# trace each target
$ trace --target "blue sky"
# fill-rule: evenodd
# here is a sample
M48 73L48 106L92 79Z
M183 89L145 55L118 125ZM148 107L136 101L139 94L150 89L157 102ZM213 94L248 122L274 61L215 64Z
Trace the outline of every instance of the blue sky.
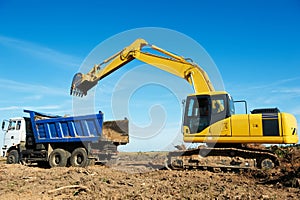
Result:
M23 115L23 108L31 109L54 114L72 114L72 106L73 98L68 94L72 77L80 68L89 54L98 44L115 35L128 30L144 27L158 27L170 29L185 34L199 43L211 57L218 68L222 76L225 88L236 100L246 99L250 110L259 107L277 107L282 111L293 113L300 122L300 89L299 85L300 77L300 2L296 0L278 1L271 0L261 1L256 0L248 1L175 1L122 1L65 1L40 1L36 0L20 1L13 1L0 0L0 88L2 92L0 103L0 119ZM137 141L133 137L131 144L123 149L128 150L155 150L159 148L167 148L174 143L180 143L181 107L179 100L170 93L166 87L158 84L148 84L140 90L135 91L128 103L130 118L133 122L132 131L136 132L141 127L148 126L154 120L163 122L163 129L157 128L159 137L152 140ZM108 102L114 94L109 91L124 73L136 67L132 65L103 81L104 89L98 87L95 102L95 110L100 109L104 111L106 119L112 119L113 110ZM182 95L193 92L186 83L171 76L146 66L135 70L143 79L143 72L147 71L147 77L158 77L162 80L179 83L184 89ZM170 143L170 137L175 141Z

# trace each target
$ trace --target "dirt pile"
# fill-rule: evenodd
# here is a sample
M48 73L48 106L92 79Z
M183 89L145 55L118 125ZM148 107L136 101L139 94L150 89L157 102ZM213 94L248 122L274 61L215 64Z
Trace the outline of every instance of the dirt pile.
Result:
M297 147L280 147L282 148L274 147L272 149L278 156L280 160L280 167L271 170L265 171L261 171L254 173L252 173L252 177L253 177L266 184L275 184L280 185L285 187L289 187L300 188L300 146L295 146Z
M229 173L216 173L205 171L155 171L144 173L129 173L101 166L94 166L86 168L60 168L44 169L36 167L31 167L19 165L8 165L2 164L0 167L0 194L2 199L97 199L101 198L130 199L228 199L300 199L300 189L281 187L271 184L258 184L255 180L239 174Z
M250 199L300 199L299 174L299 148L283 150L281 161L281 167L268 171L255 171L235 173L231 172L227 173L222 172L198 171L180 171L158 170L153 168L153 160L162 161L167 153L136 153L122 154L119 160L108 167L96 165L85 168L59 168L45 169L34 166L12 165L0 164L0 193L1 199L101 199Z

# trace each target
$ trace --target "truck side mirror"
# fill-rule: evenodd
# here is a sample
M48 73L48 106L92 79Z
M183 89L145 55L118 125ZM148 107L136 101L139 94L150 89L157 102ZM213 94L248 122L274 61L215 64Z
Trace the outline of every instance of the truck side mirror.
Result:
M5 126L5 121L3 121L2 124L2 130L4 130Z
M7 124L5 123L9 121L5 120L3 120L2 125L2 129L3 131L7 131L8 126L7 128L6 126Z

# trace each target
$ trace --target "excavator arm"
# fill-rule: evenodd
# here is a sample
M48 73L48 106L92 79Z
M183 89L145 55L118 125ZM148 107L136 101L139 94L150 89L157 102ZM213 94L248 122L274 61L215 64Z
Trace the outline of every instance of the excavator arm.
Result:
M96 65L86 74L78 73L74 76L71 87L71 95L79 96L81 97L87 95L87 92L96 85L98 81L102 79L123 66L132 61L136 59L150 65L158 68L165 71L182 78L186 80L189 84L193 85L194 89L196 93L204 93L211 92L215 91L213 86L210 81L209 78L204 70L196 64L192 62L190 62L186 59L153 45L148 44L144 39L138 39L132 43L132 44L125 48L121 51L108 58L101 63ZM147 47L159 53L155 54L143 51L143 47Z

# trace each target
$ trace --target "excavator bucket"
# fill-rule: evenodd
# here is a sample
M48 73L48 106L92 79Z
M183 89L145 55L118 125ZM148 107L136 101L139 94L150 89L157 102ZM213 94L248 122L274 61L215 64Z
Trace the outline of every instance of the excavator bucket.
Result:
M104 121L103 124L103 131L102 140L107 141L111 141L115 143L123 144L127 144L129 141L129 121L126 119L123 120L108 121Z
M81 73L76 73L73 78L70 90L70 95L82 97L87 95L87 91L97 84L97 82L92 82L84 78L84 75Z

